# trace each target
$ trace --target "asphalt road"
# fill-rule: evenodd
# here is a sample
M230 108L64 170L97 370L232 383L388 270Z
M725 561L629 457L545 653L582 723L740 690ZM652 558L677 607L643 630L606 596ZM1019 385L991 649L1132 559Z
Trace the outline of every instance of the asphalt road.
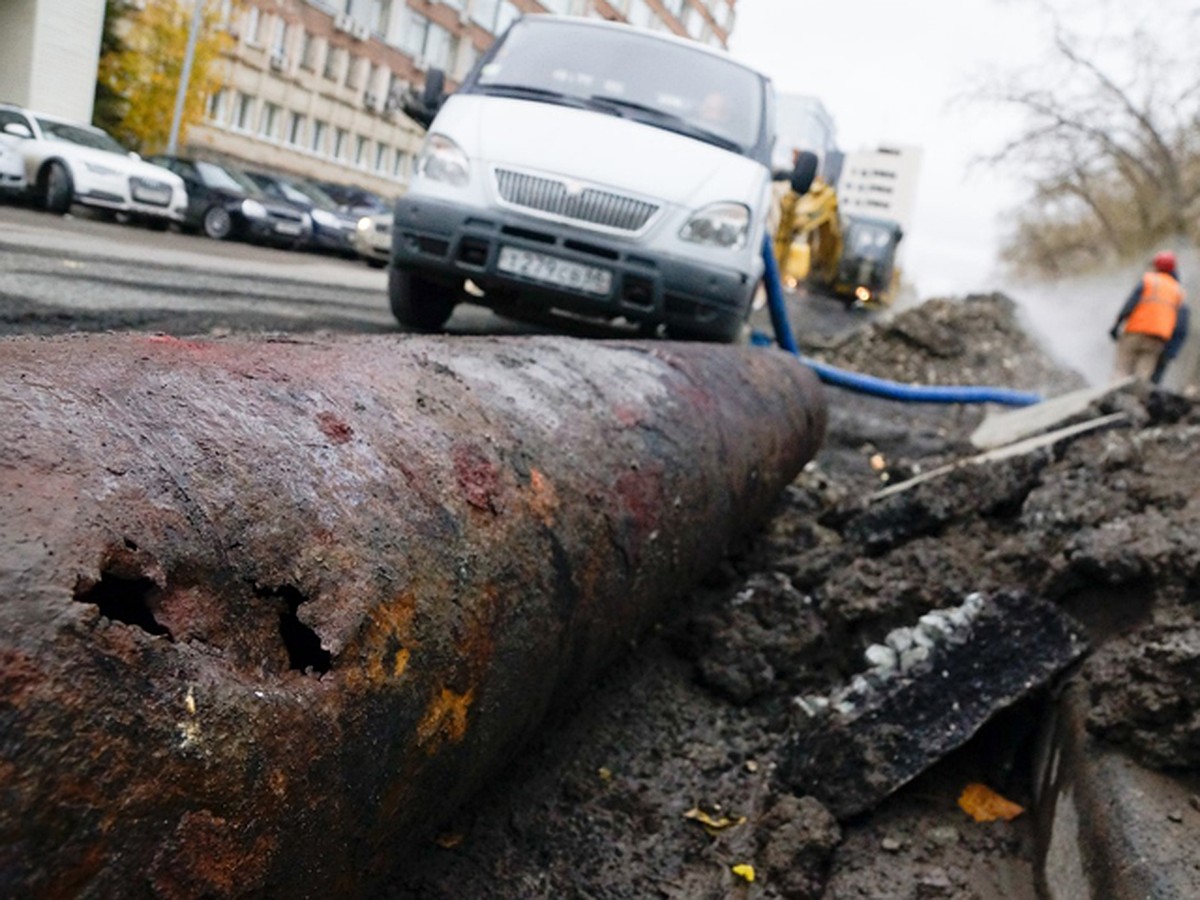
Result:
M356 260L228 242L100 220L79 209L63 217L20 206L0 205L0 334L51 334L71 331L138 330L160 332L179 336L257 332L395 333L402 331L388 309L385 273ZM496 316L484 308L464 304L446 326L450 333L529 333L544 329Z

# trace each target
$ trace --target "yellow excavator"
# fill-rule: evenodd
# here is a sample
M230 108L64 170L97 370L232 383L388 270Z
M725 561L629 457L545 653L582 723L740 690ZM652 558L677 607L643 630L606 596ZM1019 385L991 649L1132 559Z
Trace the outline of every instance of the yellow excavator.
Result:
M780 219L774 238L775 256L785 288L793 289L802 283L812 290L842 299L849 306L888 305L899 287L900 273L896 265L896 252L903 233L898 223L889 220L859 216L844 216L839 212L836 188L818 176L804 195L789 189L780 201Z

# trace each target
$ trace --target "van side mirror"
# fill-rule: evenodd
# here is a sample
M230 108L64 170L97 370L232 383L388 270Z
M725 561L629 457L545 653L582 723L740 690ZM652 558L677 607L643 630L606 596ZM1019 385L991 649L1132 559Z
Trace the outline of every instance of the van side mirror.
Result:
M33 134L27 125L16 122L9 122L4 125L3 129L3 133L23 139L33 139Z
M803 194L807 193L816 177L819 165L819 160L816 154L809 151L802 151L797 154L796 161L789 178L791 189L798 194Z
M404 113L423 127L428 129L445 100L445 72L436 68L430 68L427 73L425 82L419 94L412 90L408 91L404 97L401 104Z

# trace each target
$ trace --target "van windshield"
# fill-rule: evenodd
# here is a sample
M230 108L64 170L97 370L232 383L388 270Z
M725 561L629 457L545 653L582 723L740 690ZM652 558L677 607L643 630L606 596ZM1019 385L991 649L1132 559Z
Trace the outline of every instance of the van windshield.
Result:
M596 109L683 133L744 153L759 145L763 117L765 84L760 76L738 64L707 52L624 29L596 27L568 22L524 20L513 27L470 84L463 87L466 92L499 94Z

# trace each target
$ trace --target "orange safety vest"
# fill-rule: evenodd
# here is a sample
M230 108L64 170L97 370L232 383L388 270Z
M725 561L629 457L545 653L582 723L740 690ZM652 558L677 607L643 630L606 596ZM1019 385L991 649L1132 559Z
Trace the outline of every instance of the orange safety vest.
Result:
M1164 273L1154 272L1144 274L1141 297L1126 322L1125 332L1147 335L1169 340L1174 332L1179 309L1184 302L1184 292L1175 278Z

